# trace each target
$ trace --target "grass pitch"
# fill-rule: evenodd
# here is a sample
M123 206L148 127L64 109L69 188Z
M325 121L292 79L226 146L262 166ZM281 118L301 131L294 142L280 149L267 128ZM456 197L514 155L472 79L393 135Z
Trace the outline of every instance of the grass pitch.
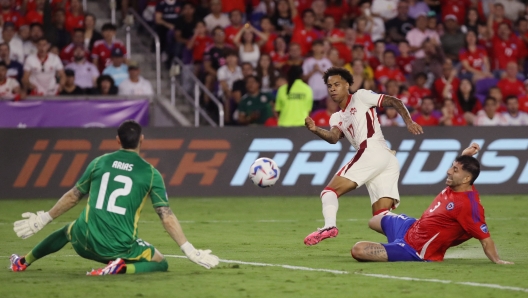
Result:
M320 200L316 197L236 198L208 198L171 199L171 207L180 220L188 238L197 248L210 248L220 259L271 264L298 266L307 268L258 266L247 264L220 263L214 270L206 270L184 259L168 257L169 272L152 274L93 277L85 276L85 272L102 265L76 256L69 244L59 252L37 261L26 272L15 273L8 271L8 256L12 253L25 254L48 234L75 219L84 207L85 201L52 223L38 234L26 240L18 239L12 229L12 224L25 211L48 210L56 200L12 200L0 201L0 260L5 265L0 272L0 297L249 297L496 297L527 297L528 234L525 227L528 222L528 196L485 196L481 198L486 211L487 222L502 259L515 262L512 266L492 264L485 256L478 241L473 239L448 251L446 261L439 263L359 263L350 257L350 247L358 240L385 241L384 237L368 229L367 221L370 216L369 198L346 196L340 199L340 210L338 214L339 237L324 241L315 247L304 247L303 240L308 233L323 225ZM139 227L139 236L152 244L166 255L182 255L178 247L164 231L155 212L147 207L143 212ZM405 197L397 211L418 218L434 197ZM344 274L307 270L308 268L336 270Z

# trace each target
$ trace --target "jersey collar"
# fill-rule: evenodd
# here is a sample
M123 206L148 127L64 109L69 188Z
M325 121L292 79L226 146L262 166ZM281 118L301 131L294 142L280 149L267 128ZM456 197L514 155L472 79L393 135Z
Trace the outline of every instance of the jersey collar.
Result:
M352 95L354 94L349 94L345 108L340 111L344 112L345 111L349 104L352 98Z

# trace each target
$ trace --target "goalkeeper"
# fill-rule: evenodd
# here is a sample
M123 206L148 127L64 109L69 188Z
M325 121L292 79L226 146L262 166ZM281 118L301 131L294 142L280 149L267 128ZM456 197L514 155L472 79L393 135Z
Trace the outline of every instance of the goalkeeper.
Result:
M47 224L75 206L85 195L89 194L87 205L77 220L52 233L24 256L11 255L11 271L24 271L32 263L45 256L58 251L70 242L75 250L81 257L103 263L109 263L106 267L88 272L87 275L127 274L161 271L167 271L168 263L162 254L150 244L138 238L138 223L141 211L148 196L165 229L185 254L189 260L208 269L215 267L220 260L208 250L197 250L187 240L178 221L169 206L163 179L156 169L139 156L141 144L144 139L141 126L135 122L130 120L122 123L118 129L117 142L121 145L121 150L98 157L92 161L76 185L61 198L48 212L27 213L21 214L24 219L14 223L14 229L18 237L25 239L35 234Z

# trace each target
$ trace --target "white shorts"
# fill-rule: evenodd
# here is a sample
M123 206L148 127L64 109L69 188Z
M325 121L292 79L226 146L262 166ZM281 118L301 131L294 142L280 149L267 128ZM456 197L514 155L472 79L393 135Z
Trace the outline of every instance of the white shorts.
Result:
M398 160L388 149L382 148L368 148L358 150L354 158L338 171L337 175L348 179L356 183L359 187L365 184L369 193L372 205L381 198L387 197L396 200L395 207L399 206L400 200L398 186L399 173L400 173Z

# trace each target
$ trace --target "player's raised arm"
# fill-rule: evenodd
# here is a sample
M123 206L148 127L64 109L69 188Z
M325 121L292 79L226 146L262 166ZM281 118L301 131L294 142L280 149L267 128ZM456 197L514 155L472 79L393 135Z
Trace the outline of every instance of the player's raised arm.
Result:
M398 98L387 95L383 95L382 107L394 107L397 111L402 117L409 131L410 132L415 135L422 134L423 130L420 125L413 121L408 110L403 103Z
M342 134L342 133L337 127L333 127L329 130L324 129L319 127L315 125L315 123L312 118L306 116L305 121L305 125L310 131L318 136L322 139L326 141L331 144L336 144L339 139L341 138Z
M481 244L486 255L491 261L497 264L515 264L512 262L501 260L496 249L494 242L491 237L488 237L488 238L480 240Z
M480 150L480 146L476 143L472 143L471 145L462 152L462 155L473 156L477 154Z

